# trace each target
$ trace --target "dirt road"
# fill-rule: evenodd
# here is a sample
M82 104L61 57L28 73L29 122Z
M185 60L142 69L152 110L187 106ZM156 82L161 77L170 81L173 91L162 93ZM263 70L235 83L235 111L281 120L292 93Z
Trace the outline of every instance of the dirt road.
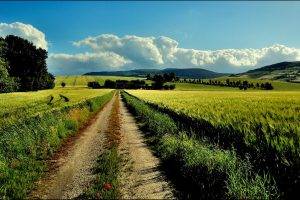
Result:
M153 155L151 151L144 142L142 134L138 128L134 118L128 111L118 94L117 94L97 115L94 120L80 135L71 146L66 153L58 156L54 161L55 165L51 167L55 170L51 170L46 174L45 178L40 180L37 185L37 189L30 194L28 198L57 199L66 199L78 197L90 184L94 177L92 173L93 166L95 166L97 158L103 151L109 141L108 133L113 124L120 125L120 129L117 127L120 132L120 139L119 150L120 154L126 158L123 164L122 176L120 177L121 187L120 187L122 198L133 199L152 199L173 198L172 192L172 188L158 168L159 164L159 160ZM110 118L114 106L118 105L117 111L119 117ZM115 101L119 101L119 103L114 104Z
M38 184L37 190L33 191L30 197L34 198L51 199L64 199L78 197L89 184L93 178L92 169L98 157L104 149L105 136L105 132L107 128L108 118L110 114L115 97L103 108L103 109L96 117L92 124L89 125L75 142L75 144L68 150L67 154L58 158L57 162L58 168L54 171L52 170L47 174L45 179L40 180Z

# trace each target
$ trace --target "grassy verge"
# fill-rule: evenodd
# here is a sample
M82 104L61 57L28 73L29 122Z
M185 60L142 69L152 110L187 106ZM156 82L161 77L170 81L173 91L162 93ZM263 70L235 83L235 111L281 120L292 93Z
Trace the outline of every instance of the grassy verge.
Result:
M75 134L80 128L84 126L88 119L110 100L113 95L113 91L101 96L92 98L80 103L43 112L36 115L19 121L9 126L1 127L0 144L0 196L2 199L11 198L15 199L21 198L25 198L27 193L34 186L34 181L38 179L47 167L44 161L48 158L59 148L63 140L68 137Z
M120 124L120 107L118 98L119 97L117 93L116 99L113 105L109 119L108 125L108 129L106 133L107 141L107 146L105 152L100 155L98 159L96 167L94 169L94 173L96 176L96 178L92 184L80 197L86 199L120 199L120 191L119 184L120 184L118 179L121 171L121 164L123 161L118 151L118 147L121 139Z
M222 150L204 140L202 141L180 131L175 122L169 115L162 113L140 100L124 92L122 92L123 98L128 107L138 118L144 125L144 126L151 134L148 135L154 150L160 158L164 161L166 168L170 169L171 165L174 171L173 176L176 175L175 181L178 180L175 184L185 192L188 191L185 198L211 198L246 199L268 199L277 197L277 191L275 185L270 177L266 175L259 175L253 172L250 162L246 159L242 159L237 156L234 150Z

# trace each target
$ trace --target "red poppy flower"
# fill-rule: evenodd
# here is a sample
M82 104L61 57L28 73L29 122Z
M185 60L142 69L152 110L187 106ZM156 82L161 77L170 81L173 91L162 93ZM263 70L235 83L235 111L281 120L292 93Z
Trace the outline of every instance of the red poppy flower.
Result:
M109 190L112 189L112 184L110 183L105 183L103 186L103 187L105 190Z

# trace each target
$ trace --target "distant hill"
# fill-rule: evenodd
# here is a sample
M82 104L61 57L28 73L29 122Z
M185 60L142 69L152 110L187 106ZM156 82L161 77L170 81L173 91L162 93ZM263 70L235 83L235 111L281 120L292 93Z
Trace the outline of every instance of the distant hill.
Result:
M300 61L296 61L294 62L282 62L262 67L257 69L251 70L248 71L237 75L235 76L244 76L252 78L263 79L278 80L292 82L300 82Z
M110 71L94 72L90 72L83 75L87 75L108 76L131 76L144 77L148 74L154 75L152 74L174 73L179 77L182 78L201 78L199 79L208 78L214 78L219 77L225 75L225 74L214 72L212 71L199 68L188 68L186 69L170 68L160 70L158 69L140 69L124 71Z

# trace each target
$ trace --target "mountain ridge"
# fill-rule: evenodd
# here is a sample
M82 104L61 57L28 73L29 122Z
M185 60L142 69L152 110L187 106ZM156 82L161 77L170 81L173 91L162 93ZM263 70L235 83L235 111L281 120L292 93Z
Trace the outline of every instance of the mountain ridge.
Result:
M263 79L278 80L292 82L300 82L300 61L295 61L291 62L285 61L286 62L281 62L265 66L255 69L247 71L243 73L238 74L238 76L247 76L251 78Z
M226 75L225 73L220 73L200 68L172 68L158 69L154 69L148 68L150 69L137 69L121 71L109 71L93 72L89 72L82 75L93 75L106 76L135 76L146 77L148 73L149 74L153 75L153 74L174 73L179 77L182 78L214 78Z

